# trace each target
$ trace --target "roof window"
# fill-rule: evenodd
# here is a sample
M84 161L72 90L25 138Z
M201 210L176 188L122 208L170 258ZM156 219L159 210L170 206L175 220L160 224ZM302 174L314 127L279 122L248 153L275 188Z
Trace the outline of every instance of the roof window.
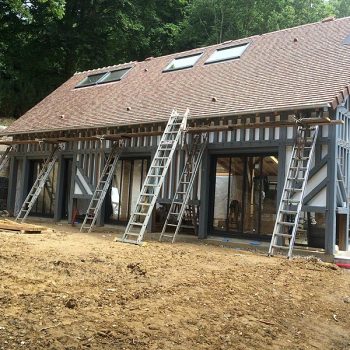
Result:
M121 80L124 76L130 69L130 66L129 68L121 69L112 71L107 73L102 79L97 82L99 83L97 84L110 82L117 81Z
M244 52L249 44L247 43L245 44L236 46L232 46L218 49L211 55L205 63L205 64L224 61L234 59L240 58L241 56Z
M88 76L81 81L76 87L83 87L93 85L95 85L100 79L106 75L105 71L104 73L95 74Z
M348 36L344 38L343 43L343 45L350 45L350 35L348 35Z
M179 57L172 60L169 64L163 71L171 71L189 68L193 67L198 60L202 54L202 53L203 52L199 53L183 57Z
M79 83L76 86L76 88L89 86L106 83L121 80L124 76L131 68L132 67L127 67L129 68L125 68L101 73L90 75L85 78Z

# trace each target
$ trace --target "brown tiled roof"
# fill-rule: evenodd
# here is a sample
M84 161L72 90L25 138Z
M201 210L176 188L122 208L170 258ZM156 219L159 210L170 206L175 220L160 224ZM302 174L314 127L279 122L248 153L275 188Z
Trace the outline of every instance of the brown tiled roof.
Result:
M182 111L189 107L191 117L205 117L225 115L232 115L285 110L330 105L335 106L345 93L349 93L350 75L350 45L344 45L343 41L350 33L350 17L332 21L315 23L253 37L143 61L78 73L24 115L7 129L7 133L20 133L108 126L114 126L163 121L168 119L169 114L173 108ZM75 89L76 85L85 77L93 73L107 71L112 68L134 66L121 81L89 87ZM218 48L246 42L251 43L240 59L205 65L207 58ZM198 52L204 53L193 68L163 73L162 71L174 57L181 56Z

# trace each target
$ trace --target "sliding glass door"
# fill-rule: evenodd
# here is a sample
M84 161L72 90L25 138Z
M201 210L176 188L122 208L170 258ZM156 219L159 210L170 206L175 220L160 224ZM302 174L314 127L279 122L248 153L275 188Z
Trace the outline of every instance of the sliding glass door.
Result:
M276 211L278 160L276 155L259 156L219 156L214 159L215 175L215 181L213 181L212 198L212 229L213 233L224 233L234 235L268 235L272 234Z

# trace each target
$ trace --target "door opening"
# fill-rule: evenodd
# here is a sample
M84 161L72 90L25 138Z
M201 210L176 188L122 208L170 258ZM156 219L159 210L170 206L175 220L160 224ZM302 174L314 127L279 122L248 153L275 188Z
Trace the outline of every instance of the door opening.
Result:
M240 236L260 237L272 235L276 215L277 193L278 159L276 153L271 155L233 156L218 156L213 159L214 163L213 165L215 179L212 183L213 187L211 193L212 198L211 219L211 229L212 233L222 234L239 237Z

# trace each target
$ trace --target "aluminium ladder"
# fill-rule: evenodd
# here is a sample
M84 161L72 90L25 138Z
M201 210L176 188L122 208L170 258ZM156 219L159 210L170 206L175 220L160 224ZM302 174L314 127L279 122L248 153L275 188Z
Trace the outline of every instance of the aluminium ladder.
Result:
M63 148L63 144L55 144L49 156L44 163L42 168L39 173L30 191L22 205L22 206L15 220L18 221L24 222L31 210L46 182L53 168L55 163L58 159L59 153Z
M81 232L86 229L89 234L91 232L95 224L102 205L107 192L113 177L115 169L121 154L123 150L123 145L120 140L119 142L114 142L110 153L107 159L104 167L101 174L95 190L93 194L86 213L84 220L81 226L80 231Z
M14 147L15 146L11 145L9 146L8 146L3 154L1 155L0 160L0 171L2 171L2 170L8 161L9 159L8 155L10 154L8 153L14 149Z
M311 166L311 161L314 153L319 127L318 125L314 126L299 125L297 131L297 136L295 144L294 144L280 203L269 249L269 255L273 256L276 249L287 250L287 257L291 259L296 236L307 182ZM285 239L289 239L289 245L284 245Z
M174 154L176 148L179 143L186 128L187 117L189 112L188 109L183 115L179 115L174 109L165 128L165 129L143 185L134 210L131 215L125 231L121 239L115 239L118 241L135 244L141 244L149 221L158 196Z
M160 236L159 241L165 238L171 239L174 244L176 236L180 229L188 204L196 176L197 175L202 158L207 142L208 134L206 133L202 135L194 135L194 141L188 153L188 157L178 183L176 191L172 201L170 207L167 217ZM175 230L172 232L166 232L167 228ZM195 219L193 223L196 229L197 223ZM194 211L194 208L190 207L189 210L190 212Z

